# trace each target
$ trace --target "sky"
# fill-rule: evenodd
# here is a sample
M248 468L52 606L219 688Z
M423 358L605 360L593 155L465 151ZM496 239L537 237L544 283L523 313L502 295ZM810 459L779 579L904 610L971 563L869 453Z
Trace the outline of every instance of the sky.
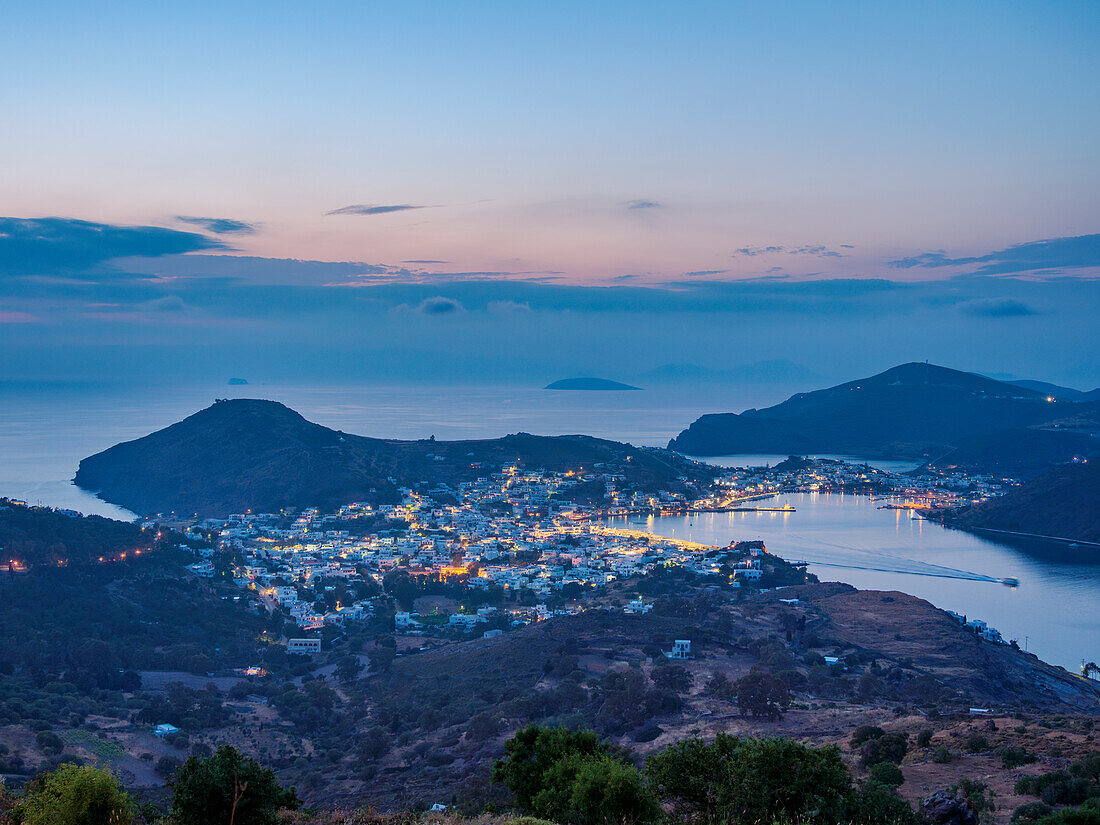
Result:
M86 3L6 3L0 49L0 344L6 351L0 381L103 380L137 374L179 381L243 373L271 380L551 380L579 373L633 378L670 363L721 369L777 360L837 381L925 357L965 369L1088 386L1100 385L1100 56L1100 7L1090 2L716 2Z

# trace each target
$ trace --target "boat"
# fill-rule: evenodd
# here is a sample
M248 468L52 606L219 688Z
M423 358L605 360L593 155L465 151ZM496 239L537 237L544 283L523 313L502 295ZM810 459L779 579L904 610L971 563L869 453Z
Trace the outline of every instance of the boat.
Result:
M1005 577L1001 579L1001 583L1006 586L1014 588L1019 586L1019 579L1016 577Z
M736 507L731 509L731 512L779 512L784 513L797 512L795 508L788 503L782 507Z

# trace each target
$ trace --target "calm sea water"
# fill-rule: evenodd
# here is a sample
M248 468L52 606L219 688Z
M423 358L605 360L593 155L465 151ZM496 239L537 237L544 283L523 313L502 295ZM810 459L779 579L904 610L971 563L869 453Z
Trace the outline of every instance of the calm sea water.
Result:
M494 437L519 431L543 434L584 433L645 445L663 445L702 413L762 407L785 399L794 389L776 385L654 389L641 392L554 392L528 387L322 387L213 385L186 388L16 385L0 383L0 495L124 519L134 516L83 492L70 483L80 458L169 425L223 397L254 397L280 400L316 422L348 432L376 437L457 439ZM764 538L770 550L788 558L806 559L822 579L844 580L863 588L896 589L926 598L939 606L982 618L1048 660L1076 670L1082 658L1100 660L1100 564L1085 562L1082 557L1095 551L999 543L908 518L908 512L880 510L864 496L789 496L796 514L731 513L645 520L631 524L661 534L721 545L733 539ZM753 466L778 463L786 456L753 455L708 460L728 465ZM903 462L870 462L885 469L906 470L913 465ZM991 580L1011 576L1021 579L1015 591Z
M825 581L844 581L863 589L898 590L924 598L937 606L984 620L1047 661L1077 671L1083 659L1096 662L1100 656L1100 558L1095 550L1075 549L1047 543L1005 544L912 517L910 511L877 509L886 502L855 495L815 493L778 496L767 504L791 503L795 513L707 513L688 516L617 519L613 522L659 535L724 546L734 540L764 539L769 551L787 559L810 561L808 569ZM998 580L1015 576L1021 584L1014 589Z

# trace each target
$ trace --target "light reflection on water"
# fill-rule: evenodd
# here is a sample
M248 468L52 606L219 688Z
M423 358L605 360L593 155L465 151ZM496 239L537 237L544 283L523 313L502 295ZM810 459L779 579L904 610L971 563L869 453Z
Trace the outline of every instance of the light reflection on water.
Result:
M791 503L794 513L759 512L699 513L688 516L652 516L610 520L614 523L671 537L724 546L734 540L764 539L769 551L789 560L807 560L811 571L824 581L844 581L863 589L898 590L924 598L940 607L983 619L1042 658L1076 672L1082 660L1097 661L1100 652L1100 552L1043 543L1001 543L916 518L907 510L878 509L886 501L848 494L809 493L778 496L766 505ZM999 580L1010 576L1019 579L1019 588L1004 586Z

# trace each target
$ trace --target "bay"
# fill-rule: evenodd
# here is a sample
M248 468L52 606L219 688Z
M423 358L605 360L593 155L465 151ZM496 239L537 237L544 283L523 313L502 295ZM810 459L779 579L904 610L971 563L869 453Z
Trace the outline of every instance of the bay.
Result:
M795 512L698 513L686 516L655 516L611 519L610 523L663 536L722 546L738 540L763 540L769 551L787 560L808 560L808 570L824 581L844 581L862 589L897 590L926 599L934 605L983 620L1045 660L1077 672L1082 662L1100 660L1100 558L1095 550L1048 543L996 541L914 517L910 510L878 509L889 501L851 494L807 493L777 496L767 506L790 504ZM1008 587L999 581L1012 576L1019 580L1018 587Z

